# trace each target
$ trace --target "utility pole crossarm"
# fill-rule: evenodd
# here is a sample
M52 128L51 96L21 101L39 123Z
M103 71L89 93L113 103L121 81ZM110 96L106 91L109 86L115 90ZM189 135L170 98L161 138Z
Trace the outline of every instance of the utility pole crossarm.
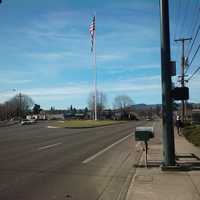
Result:
M181 38L173 40L176 42L183 41L189 41L193 39L191 38Z

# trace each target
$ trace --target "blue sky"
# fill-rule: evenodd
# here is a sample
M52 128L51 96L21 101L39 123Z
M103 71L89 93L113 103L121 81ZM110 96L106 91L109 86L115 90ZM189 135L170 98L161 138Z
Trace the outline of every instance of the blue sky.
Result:
M79 0L45 0L41 1L37 0L22 0L18 1L8 0L4 0L0 8L0 22L1 26L0 33L0 85L1 97L0 101L3 102L15 94L11 89L15 88L23 93L30 95L36 103L40 104L42 108L49 108L53 106L57 108L68 108L71 104L79 108L87 106L88 94L93 90L93 73L90 38L88 29L92 19L93 13L96 12L97 41L97 65L98 89L107 95L108 102L108 106L112 106L113 100L116 95L126 94L130 96L135 103L161 103L160 68L160 39L159 0L105 0L97 1L87 0L83 1ZM199 96L193 90L192 100L199 101ZM198 90L197 80L194 84Z

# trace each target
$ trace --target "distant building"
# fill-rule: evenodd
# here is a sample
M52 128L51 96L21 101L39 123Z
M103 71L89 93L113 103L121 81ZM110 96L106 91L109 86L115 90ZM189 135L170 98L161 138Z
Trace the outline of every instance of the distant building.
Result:
M115 120L138 120L138 117L136 113L131 109L127 109L126 111L122 111L121 109L116 109L114 110L113 111L113 115L112 119Z
M42 120L47 120L47 116L45 112L43 111L42 110L39 114L35 114L29 115L26 116L26 119L31 120L31 119Z
M48 113L47 115L47 119L50 120L64 120L64 114L52 114Z

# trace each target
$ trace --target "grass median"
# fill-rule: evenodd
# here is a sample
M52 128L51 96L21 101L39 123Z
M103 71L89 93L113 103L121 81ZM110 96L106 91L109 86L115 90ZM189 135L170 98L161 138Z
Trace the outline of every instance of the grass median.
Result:
M104 126L112 125L114 124L125 123L125 121L121 121L105 120L96 120L98 121L90 120L67 120L63 121L58 121L52 124L54 126L61 128L90 128Z
M189 142L193 143L195 146L199 146L200 148L200 125L194 124L190 125L188 125L183 128L183 134Z

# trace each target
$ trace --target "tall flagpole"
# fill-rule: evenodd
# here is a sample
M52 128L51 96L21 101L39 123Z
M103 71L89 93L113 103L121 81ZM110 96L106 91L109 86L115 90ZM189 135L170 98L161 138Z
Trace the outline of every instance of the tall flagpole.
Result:
M94 66L94 87L95 103L95 120L97 120L97 76L96 61L96 13L94 16L94 27L95 25L94 32L94 38L93 43L94 41L93 46L93 60L94 64L93 62Z

